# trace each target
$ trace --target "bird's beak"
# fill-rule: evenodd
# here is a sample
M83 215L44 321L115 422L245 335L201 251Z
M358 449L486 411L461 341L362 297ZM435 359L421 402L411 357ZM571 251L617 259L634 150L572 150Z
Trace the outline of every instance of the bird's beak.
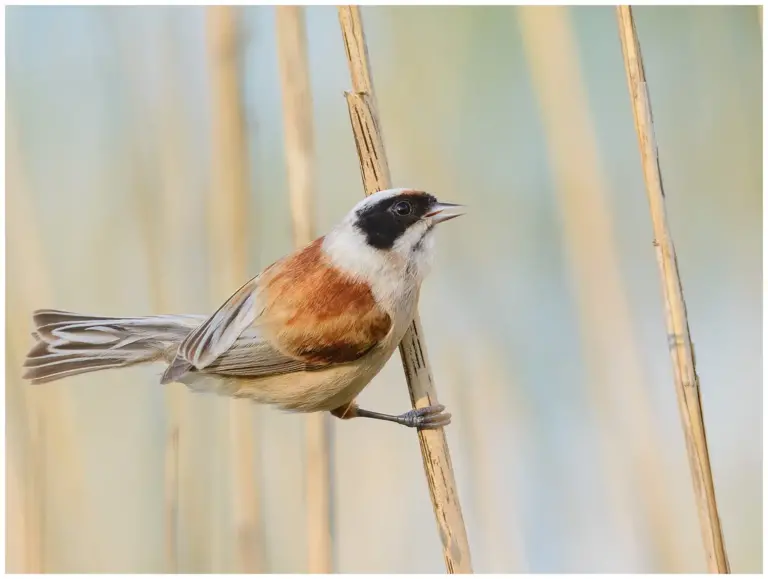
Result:
M464 206L456 204L446 203L440 203L438 202L433 205L425 216L433 218L433 223L436 224L449 220L462 215L466 212Z

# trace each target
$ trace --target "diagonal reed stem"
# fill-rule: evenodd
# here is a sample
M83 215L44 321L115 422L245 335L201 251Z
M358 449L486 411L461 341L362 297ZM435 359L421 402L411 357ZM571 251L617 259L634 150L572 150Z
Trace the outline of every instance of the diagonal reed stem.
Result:
M380 128L360 11L358 6L338 6L339 18L354 91L346 95L366 195L392 187L391 180ZM446 568L449 573L472 573L470 550L445 433L443 428L432 430L420 430L418 434L425 472L442 545ZM413 407L423 407L439 403L426 353L418 314L400 344L400 352Z
M649 203L654 235L654 244L660 272L665 304L665 317L674 377L684 432L709 572L729 573L729 566L716 501L704 423L699 381L695 366L695 358L675 250L666 215L665 198L654 131L652 112L641 53L631 8L627 6L617 6L617 15L621 43Z
M302 247L315 238L313 196L314 168L314 144L312 114L312 101L303 6L278 6L276 10L278 53L283 105L283 123L286 160L295 246ZM332 498L331 452L332 444L329 413L313 413L306 416L306 487L308 563L308 572L327 574L333 572L333 549L331 520Z
M655 427L645 368L641 360L625 281L621 274L615 222L610 206L604 160L601 154L575 34L572 9L564 6L521 6L516 9L522 42L546 143L561 227L563 250L566 255L580 334L584 345L582 353L587 380L586 394L595 413L599 467L607 481L606 497L616 525L617 541L627 541L626 557L630 566L646 558L651 566L669 572L680 571L680 532L668 521L673 499L666 481L658 431ZM650 557L642 556L641 516L647 526Z

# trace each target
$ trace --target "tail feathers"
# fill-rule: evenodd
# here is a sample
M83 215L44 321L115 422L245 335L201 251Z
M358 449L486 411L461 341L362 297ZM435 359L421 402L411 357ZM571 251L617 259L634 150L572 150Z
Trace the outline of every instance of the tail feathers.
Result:
M54 310L39 310L34 313L33 318L36 328L32 335L37 341L28 354L24 365L26 369L24 377L34 384L44 383L79 374L100 370L128 366L160 359L168 349L179 343L187 334L204 320L205 316L157 316L130 318L116 318L98 317Z

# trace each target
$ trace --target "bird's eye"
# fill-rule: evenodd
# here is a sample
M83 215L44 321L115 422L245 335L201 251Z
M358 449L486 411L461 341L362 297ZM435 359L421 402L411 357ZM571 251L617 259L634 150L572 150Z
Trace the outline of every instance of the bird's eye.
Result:
M394 206L394 210L397 215L404 216L408 215L412 212L412 208L410 203L406 201L400 201Z

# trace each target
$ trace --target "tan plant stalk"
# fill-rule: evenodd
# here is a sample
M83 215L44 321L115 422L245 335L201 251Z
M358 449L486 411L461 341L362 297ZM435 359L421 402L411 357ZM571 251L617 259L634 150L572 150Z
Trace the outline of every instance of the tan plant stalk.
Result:
M509 445L505 450L508 456L521 456L524 451L522 440L530 430L531 412L529 405L521 394L516 378L505 369L504 353L496 345L481 337L479 329L473 328L465 334L472 337L472 345L458 344L445 353L444 363L448 373L448 388L453 388L453 396L462 411L455 420L461 429L468 474L464 488L465 496L469 497L470 511L476 513L476 523L479 533L476 537L475 560L485 559L484 573L529 573L530 565L526 558L525 538L520 515L519 492L514 478L502 480L498 477L498 460L493 439L497 435L485 427L489 424L511 424L514 429L510 435ZM483 396L478 396L476 391L465 386L472 381L483 384ZM502 500L506 508L499 508ZM477 544L482 545L479 555Z
M183 250L183 233L188 224L188 215L184 208L188 206L183 180L184 172L182 157L184 142L181 134L183 121L178 102L179 75L174 57L173 37L169 35L164 38L165 45L159 56L163 72L161 76L164 109L160 117L161 122L159 156L157 163L159 186L147 178L155 168L142 148L143 129L131 122L128 127L128 133L139 217L147 257L151 302L154 313L164 313L186 309L179 302L183 295L179 288L187 287L173 266ZM165 573L178 573L180 568L179 555L179 442L182 430L182 421L186 415L186 387L180 384L171 384L165 389L167 412L164 465ZM136 108L135 116L150 114L140 106L142 85L139 66L129 43L118 41L117 46L128 98Z
M658 158L650 99L645 77L642 56L630 6L618 6L617 15L621 43L649 203L654 235L653 241L659 266L665 304L665 316L675 383L692 476L708 567L711 572L729 573L729 566L716 501L704 423L699 381L695 365L695 358L675 250L666 214L665 198Z
M39 528L35 530L35 525L40 526L40 517L31 516L34 512L29 508L35 480L32 469L28 465L29 457L21 456L23 451L17 450L18 446L29 447L29 444L8 437L8 446L6 454L6 554L5 573L42 573L42 551L40 543L41 534ZM22 355L16 355L9 359L19 360Z
M392 186L380 128L369 64L366 43L358 6L338 6L339 18L354 91L346 95L366 196ZM472 573L471 556L444 429L431 430L420 430L418 434L426 476L440 536L446 568L449 573ZM420 321L417 315L400 345L400 351L412 404L416 407L424 407L439 403L426 353Z
M178 268L169 267L171 262L180 258L183 250L183 230L188 224L187 213L179 209L186 203L183 176L185 168L182 157L184 144L182 132L183 119L179 108L171 103L180 96L178 88L179 75L174 61L171 57L174 48L168 47L164 52L164 90L167 106L164 110L162 131L163 145L161 149L160 165L163 177L158 199L162 225L157 245L152 248L150 262L160 262L152 268L151 273L159 278L153 284L158 293L152 296L159 312L173 312L174 295L178 299L178 287L184 287L185 280L176 274ZM166 388L167 418L165 458L166 568L167 573L180 573L179 546L180 470L180 440L183 432L186 438L187 388L180 384L169 384ZM172 43L174 38L166 38L166 42Z
M32 311L43 304L54 304L43 238L33 204L34 198L24 171L24 163L14 120L9 118L6 137L7 143L6 205L9 217L7 230L9 297L14 295L17 306L7 311L8 365L6 372L7 388L15 389L23 405L21 421L26 422L26 441L9 440L8 444L20 443L27 454L23 459L24 471L14 473L21 478L25 502L20 506L24 529L7 528L9 533L17 531L25 533L21 543L25 550L21 561L13 560L16 572L45 573L48 566L45 539L48 529L46 508L60 501L61 516L78 522L78 539L74 544L89 551L95 568L103 565L90 507L85 498L85 466L78 439L71 399L63 388L33 386L21 378L23 360L32 344L30 336ZM7 522L22 523L21 519Z
M283 124L286 160L295 247L302 247L315 239L313 194L314 170L314 146L311 89L303 6L278 6L276 10L278 53L283 106ZM306 418L306 488L308 567L310 573L331 573L333 569L333 553L331 519L332 497L331 464L332 433L329 413L311 413Z
M210 6L207 13L207 34L213 95L213 179L208 206L210 225L212 294L217 306L248 278L247 253L248 176L244 113L239 76L239 48L237 8L226 6ZM248 400L233 400L229 402L231 462L233 469L233 516L235 520L236 548L239 570L246 573L260 572L262 564L260 517L254 465L255 450L253 426L253 406Z
M660 440L654 425L652 406L648 395L647 378L639 353L626 285L621 275L615 225L608 198L609 189L584 81L569 6L521 6L516 9L524 50L544 132L560 218L563 246L572 278L583 348L588 399L594 409L599 435L600 466L608 486L607 500L621 537L626 537L633 562L640 559L640 540L636 517L641 514L646 520L655 563L665 572L680 571L679 534L668 519L673 500L665 483ZM629 457L629 468L623 465L622 457ZM619 393L625 400L617 405Z
M6 494L6 573L44 573L44 487L43 483L45 452L41 419L45 399L20 377L24 358L31 345L27 330L31 327L30 314L34 305L28 302L20 312L6 307L8 330L6 334ZM10 253L7 267L8 281L16 281L8 289L8 306L14 304L13 293L24 296L27 290L35 288L35 282L47 283L44 272L38 268L41 264L36 258L42 259L42 247L33 220L33 213L28 201L29 192L22 182L21 170L12 129L9 128L7 168L7 204L8 216L15 224L8 227L9 251L25 252L23 259ZM48 286L41 285L36 293L44 293ZM13 288L18 283L22 288Z

